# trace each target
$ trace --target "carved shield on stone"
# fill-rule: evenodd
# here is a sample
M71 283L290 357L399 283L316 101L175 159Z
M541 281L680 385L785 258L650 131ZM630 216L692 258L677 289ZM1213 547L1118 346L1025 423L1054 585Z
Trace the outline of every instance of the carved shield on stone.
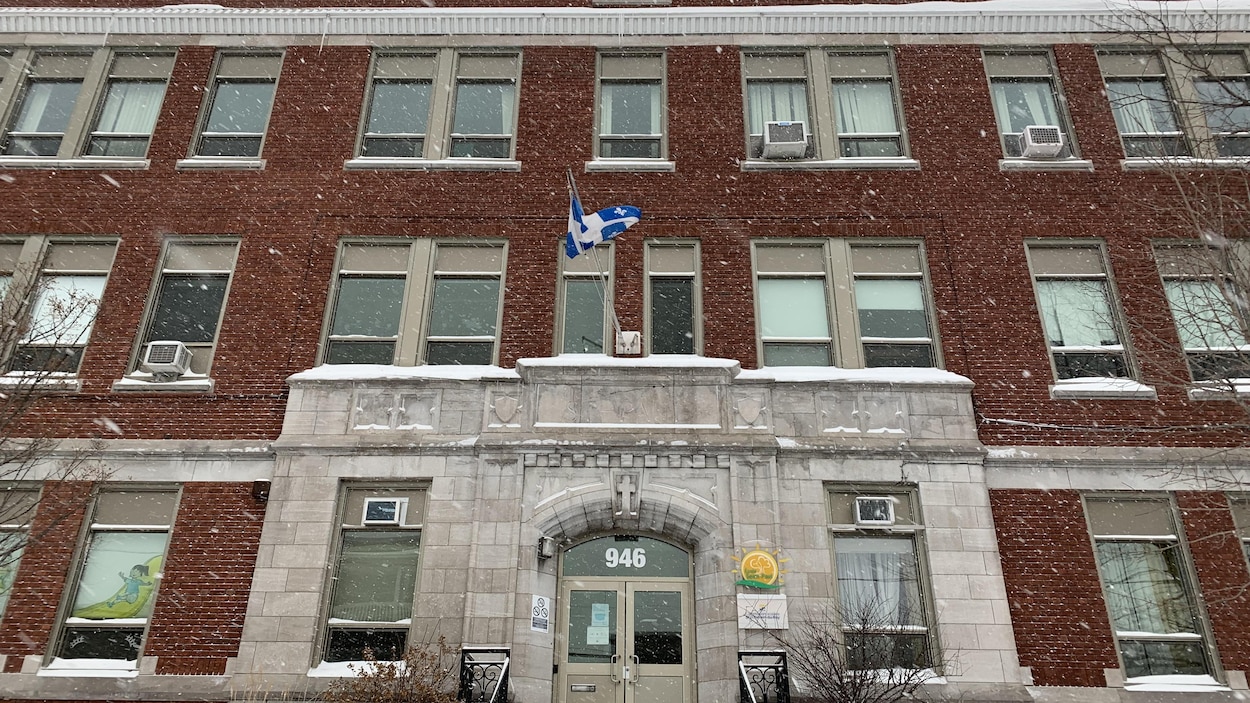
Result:
M517 399L505 396L501 396L494 399L494 411L498 419L505 424L511 422L516 415L519 408L519 403Z
M738 412L747 425L755 425L761 414L764 406L758 401L753 399L745 398L738 401L737 406Z

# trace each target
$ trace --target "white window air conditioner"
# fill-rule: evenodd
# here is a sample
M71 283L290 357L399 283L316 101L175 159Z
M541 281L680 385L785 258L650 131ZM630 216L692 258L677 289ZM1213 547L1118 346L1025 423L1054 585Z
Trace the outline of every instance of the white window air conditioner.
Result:
M1024 128L1021 138L1021 144L1022 156L1026 158L1052 158L1058 156L1064 147L1064 138L1061 130L1058 126L1032 125Z
M856 496L855 501L855 521L858 526L891 526L895 523L894 498L887 496Z
M765 123L763 138L763 158L770 159L800 158L805 156L807 148L807 134L805 123L800 121L770 121Z
M153 374L157 381L167 381L174 380L186 373L190 365L192 353L181 341L152 341L146 347L141 366L145 370Z
M407 503L407 499L401 498L366 498L362 518L362 525L400 525L403 521Z

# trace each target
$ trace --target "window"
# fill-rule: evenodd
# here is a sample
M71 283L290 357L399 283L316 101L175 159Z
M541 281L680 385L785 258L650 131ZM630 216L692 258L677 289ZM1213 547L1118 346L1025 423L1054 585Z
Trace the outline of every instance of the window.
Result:
M1200 56L1194 60L1201 66L1201 75L1195 78L1194 84L1205 118L1206 128L1212 140L1214 155L1220 157L1250 157L1250 72L1243 53L1219 53Z
M8 487L0 488L0 618L3 615L14 585L26 541L29 525L37 504L38 490Z
M664 92L665 58L663 54L599 54L599 121L597 154L600 159L661 159L664 154Z
M94 668L136 670L149 618L152 613L170 530L174 517L178 497L177 492L115 489L100 493L96 499L74 589L67 589L65 593L72 594L56 650L56 658L48 664L49 668L84 668L65 660L92 659Z
M424 516L425 490L413 488L348 488L343 497L334 575L330 582L326 633L321 657L326 662L364 661L366 648L379 660L400 659L407 644L419 566L421 531ZM389 506L385 520L377 520L379 505Z
M1193 592L1189 561L1174 517L1172 504L1167 499L1116 499L1099 497L1086 499L1086 508L1104 593L1126 678L1175 674L1204 675L1210 672L1206 643Z
M159 276L150 300L146 323L141 340L140 358L148 343L160 341L181 342L191 353L189 373L205 377L209 372L234 266L237 242L175 240L166 243Z
M891 57L888 52L831 52L814 49L798 54L746 54L743 59L748 138L747 153L750 159L893 159L907 156ZM802 123L802 135L797 128L770 133L768 141L779 139L806 141L806 145L788 148L766 147L765 132L770 122Z
M497 357L506 249L504 243L461 243L426 240L401 243L391 240L376 242L345 242L340 249L339 268L322 361L332 364L493 364Z
M849 667L856 670L905 668L922 669L934 666L934 644L928 624L930 620L922 541L923 527L913 491L899 491L898 486L883 488L862 487L848 488L839 486L829 492L833 539L836 597L835 606ZM867 524L857 519L855 500L858 496L882 497L894 503L892 524Z
M1230 500L1231 509L1239 540L1242 546L1243 553L1250 559L1250 500L1238 497Z
M80 241L36 236L20 241L0 241L0 298L4 299L5 308L24 321L15 335L0 335L1 352L8 360L6 371L23 373L41 379L60 374L72 375L78 372L90 335L116 248L114 241Z
M1075 153L1072 136L1065 113L1062 108L1057 79L1050 54L1044 51L1031 52L986 52L984 58L990 81L991 94L1004 154L1010 158L1030 157L1024 153L1023 135L1027 126L1056 126L1062 135L1063 149L1056 155L1060 158L1072 158Z
M1039 309L1057 377L1061 380L1086 377L1124 377L1129 375L1126 355L1102 249L1098 246L1060 246L1034 243L1027 246Z
M698 242L676 242L653 240L647 242L645 251L647 272L648 332L648 352L652 354L696 354L701 347L700 332L701 309L698 283L699 261Z
M518 54L480 54L445 49L427 53L381 52L375 54L362 127L359 155L362 159L388 159L438 160L452 157L507 159L512 158L520 59ZM434 86L451 86L452 90L438 89Z
M204 107L201 128L193 150L194 156L254 159L260 156L283 59L281 54L261 55L222 53L217 58L217 62Z
M2 151L5 156L69 159L79 157L143 160L159 113L175 55L171 53L130 50L99 49L87 52L60 52L48 50L20 50L12 53L8 61L0 60L0 70L7 74L0 78L0 100L14 106L8 118Z
M1167 73L1160 55L1152 53L1100 53L1098 58L1105 81L1106 89L1127 158L1184 156L1190 153L1186 138L1181 128L1169 86Z
M1243 247L1235 245L1221 248L1177 245L1160 245L1155 247L1155 256L1163 281L1164 289L1194 381L1210 381L1250 377L1250 345L1246 335L1250 313L1244 305L1245 298L1237 283L1246 280L1243 262L1250 261Z
M585 253L573 259L568 259L561 243L559 257L561 271L559 296L560 326L556 346L558 353L588 353L599 354L610 353L614 347L605 347L610 321L613 286L613 266L615 246L610 243L597 245Z
M763 366L827 366L836 364L852 368L888 366L937 366L937 347L931 331L931 310L923 263L923 251L918 244L820 239L785 242L757 242L754 248L758 322Z

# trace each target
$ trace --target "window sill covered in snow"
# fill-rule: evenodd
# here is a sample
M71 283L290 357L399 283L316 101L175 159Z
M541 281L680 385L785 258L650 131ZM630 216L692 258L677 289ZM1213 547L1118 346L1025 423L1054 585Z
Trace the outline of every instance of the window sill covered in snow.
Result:
M607 172L675 172L675 164L672 160L656 159L600 159L585 162L584 167L586 173Z
M137 662L133 660L107 659L67 659L58 657L37 672L39 676L84 677L112 677L131 678L137 676Z
M1183 157L1162 157L1128 158L1120 161L1123 171L1153 170L1219 169L1239 169L1244 170L1250 167L1250 159L1244 158L1202 158L1181 156Z
M1050 387L1050 394L1053 399L1124 399L1157 400L1157 394L1154 388L1140 383L1132 379L1124 378L1094 377L1084 377L1082 378L1062 379Z
M1159 675L1157 676L1146 676L1130 678L1125 680L1125 691L1188 692L1208 692L1229 691L1230 689L1209 675Z
M1191 400L1227 400L1239 397L1250 396L1250 377L1206 382L1198 382L1188 390L1188 395Z
M253 158L201 157L196 156L176 161L176 170L227 170L231 169L246 170L263 170L266 165L265 159Z
M1072 158L1040 159L1006 158L999 161L1000 171L1085 171L1093 172L1094 168L1092 161Z
M895 158L848 158L821 160L773 160L751 159L740 161L741 171L846 170L920 170L920 164L917 160L903 157Z
M364 661L329 662L323 661L316 666L309 669L306 676L316 678L344 678L357 677L363 674L372 673L374 662ZM401 661L396 661L396 665L402 668L405 664Z
M441 159L403 158L381 158L359 157L344 161L344 168L350 170L437 170L460 171L494 171L517 172L521 171L521 161L506 159L462 157Z
M43 392L65 392L76 393L81 390L81 380L72 374L40 371L30 372L12 371L0 377L0 390L7 391L22 389Z
M16 156L0 157L0 167L16 169L44 169L77 170L103 169L116 170L143 170L150 167L149 159L133 158L99 157L81 157L65 159L52 157Z
M137 371L113 382L112 390L116 392L155 392L212 393L214 386L213 380L205 375L187 374L174 381L156 381L153 374Z

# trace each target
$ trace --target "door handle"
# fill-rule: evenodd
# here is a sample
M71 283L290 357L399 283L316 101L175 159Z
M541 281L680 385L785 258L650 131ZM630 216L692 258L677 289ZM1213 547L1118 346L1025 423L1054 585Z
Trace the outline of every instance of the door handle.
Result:
M628 672L627 674L627 678L630 683L636 683L638 675L638 671L640 666L638 655L632 655L630 658L633 664L632 671L632 676ZM627 672L630 671L630 667L626 667Z
M620 655L615 654L611 656L611 680L615 683L620 683L622 679L619 674L618 665L620 661ZM626 677L628 677L628 667L625 667L626 671Z

